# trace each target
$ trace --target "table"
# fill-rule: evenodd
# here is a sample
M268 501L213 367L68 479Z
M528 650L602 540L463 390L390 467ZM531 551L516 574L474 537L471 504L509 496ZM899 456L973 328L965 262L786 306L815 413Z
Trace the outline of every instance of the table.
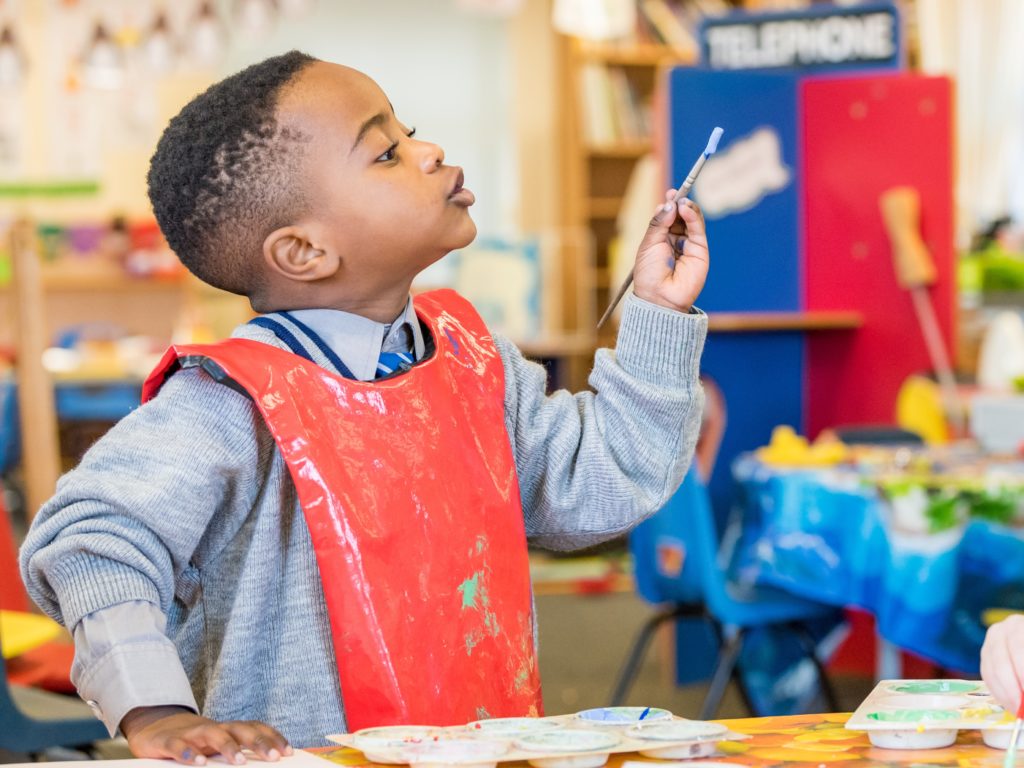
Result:
M933 767L944 766L971 768L975 766L1001 767L1004 752L986 747L982 742L978 731L961 731L956 744L946 749L920 751L886 750L873 747L864 733L846 730L844 725L850 714L816 714L728 720L719 721L735 732L748 735L752 738L719 743L721 755L710 757L706 761L751 766L775 766L790 765L802 768L820 768L824 765L840 764L852 768L863 766L908 766L926 764ZM337 764L351 768L375 766L354 749L337 747L312 750L320 756ZM652 767L662 765L681 765L642 757L632 752L611 756L606 768L622 768L626 762L649 763ZM500 763L499 768L526 768L527 763ZM686 760L685 765L698 768L705 760Z
M736 566L739 577L773 585L819 602L863 609L874 615L880 637L948 669L977 674L980 649L986 629L982 616L989 607L1024 609L1024 536L1017 526L998 521L1024 512L1024 494L996 510L984 497L917 489L906 480L868 478L861 472L844 469L782 469L765 466L752 455L743 455L733 465L743 519ZM927 516L913 515L913 504L927 506ZM976 502L978 515L967 515L966 508ZM1003 499L1003 490L994 489L992 499Z

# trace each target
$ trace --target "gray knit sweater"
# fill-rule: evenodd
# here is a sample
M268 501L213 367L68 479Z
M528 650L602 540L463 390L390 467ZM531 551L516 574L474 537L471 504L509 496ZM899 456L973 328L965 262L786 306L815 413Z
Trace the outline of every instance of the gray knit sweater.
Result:
M156 398L115 425L58 484L56 495L40 510L21 552L22 574L31 596L48 614L73 630L91 613L134 601L151 604L166 617L166 634L173 643L140 642L100 659L95 669L77 670L80 692L120 655L135 670L168 664L168 648L177 653L203 714L216 720L253 719L274 724L295 746L321 746L325 735L346 728L327 614L309 533L284 461L252 401L193 368L173 375ZM625 305L616 351L599 350L590 379L595 393L545 395L545 372L502 338L495 339L505 370L505 422L516 463L527 535L534 544L554 549L580 548L619 535L659 508L676 489L692 457L703 401L697 373L707 325L706 315L674 313L630 296ZM116 679L114 685L153 704L168 703L137 674L133 680ZM282 346L272 334L254 326L242 326L234 335ZM317 350L310 350L318 364L330 367Z

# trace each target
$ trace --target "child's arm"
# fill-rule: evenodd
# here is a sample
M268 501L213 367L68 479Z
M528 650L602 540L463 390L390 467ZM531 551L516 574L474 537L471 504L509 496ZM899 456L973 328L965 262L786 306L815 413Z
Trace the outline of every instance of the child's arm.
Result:
M678 486L693 455L703 404L703 395L698 379L700 357L707 328L706 315L688 311L703 285L708 263L707 244L700 212L688 202L678 207L688 234L682 259L676 263L672 246L682 226L673 209L657 212L638 251L634 278L635 296L627 296L615 351L599 349L589 381L595 392L545 394L546 374L541 367L526 361L512 343L497 338L506 373L505 421L515 457L528 535L537 543L557 550L588 546L621 534L661 507Z
M1010 713L1016 713L1021 705L1024 688L1024 615L1013 615L993 625L988 629L982 649L980 665L982 678L997 701Z
M211 558L245 521L260 487L258 467L273 443L259 440L252 403L195 369L173 375L157 398L122 420L87 453L77 469L61 478L55 495L38 513L21 552L22 575L31 596L51 616L66 625L76 637L76 661L71 675L82 696L91 703L111 731L129 724L125 714L159 706L185 713L193 728L207 721L195 714L195 701L175 646L164 633L167 612L187 581L187 571ZM166 739L156 748L124 727L134 752L140 756L182 758L182 750L193 749L193 759L217 738L232 756L222 728L183 740Z

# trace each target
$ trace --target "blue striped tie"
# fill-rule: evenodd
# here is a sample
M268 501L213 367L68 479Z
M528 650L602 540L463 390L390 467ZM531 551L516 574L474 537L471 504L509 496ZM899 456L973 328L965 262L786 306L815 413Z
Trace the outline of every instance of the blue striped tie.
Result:
M376 374L377 378L388 375L401 367L407 367L412 365L414 361L412 355L406 352L381 352L377 365Z

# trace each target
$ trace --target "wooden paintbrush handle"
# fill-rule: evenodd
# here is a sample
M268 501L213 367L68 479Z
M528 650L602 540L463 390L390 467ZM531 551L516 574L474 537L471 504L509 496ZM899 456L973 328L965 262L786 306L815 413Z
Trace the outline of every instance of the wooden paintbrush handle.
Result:
M934 262L920 234L920 198L916 189L907 186L892 188L884 192L879 199L880 210L892 246L894 263L898 282L905 289L931 285L936 282L937 274Z

